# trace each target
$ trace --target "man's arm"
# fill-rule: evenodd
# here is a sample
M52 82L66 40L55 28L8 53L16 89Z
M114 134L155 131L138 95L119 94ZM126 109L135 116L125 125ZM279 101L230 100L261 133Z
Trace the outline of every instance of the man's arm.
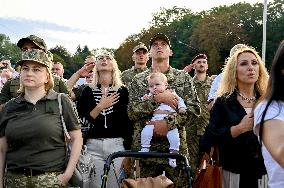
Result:
M74 86L81 76L82 77L86 77L90 75L95 65L92 63L87 63L70 77L67 82L67 87L68 85L69 90L72 90Z

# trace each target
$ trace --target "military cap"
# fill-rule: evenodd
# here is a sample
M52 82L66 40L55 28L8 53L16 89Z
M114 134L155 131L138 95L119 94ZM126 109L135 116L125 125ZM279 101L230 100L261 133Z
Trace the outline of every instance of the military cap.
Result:
M140 49L144 49L147 53L148 51L148 49L144 43L140 42L138 45L133 48L133 53Z
M25 42L28 41L29 41L35 44L36 46L45 51L47 51L47 47L43 39L40 38L34 35L30 35L30 36L23 38L22 38L18 41L17 46L20 48L22 48Z
M192 60L192 64L196 59L200 59L200 58L208 60L207 59L207 58L206 54L200 54L196 55Z
M46 52L48 57L50 61L53 61L53 54L49 51Z
M21 60L17 62L18 63L16 64L21 66L24 62L29 61L31 61L39 63L46 66L50 69L51 69L51 67L52 63L48 54L43 51L39 49L31 49L24 51L22 54Z
M150 40L150 49L152 45L156 40L158 40L159 39L165 41L169 46L171 48L170 40L169 39L165 34L161 33L157 33L157 34L153 36Z

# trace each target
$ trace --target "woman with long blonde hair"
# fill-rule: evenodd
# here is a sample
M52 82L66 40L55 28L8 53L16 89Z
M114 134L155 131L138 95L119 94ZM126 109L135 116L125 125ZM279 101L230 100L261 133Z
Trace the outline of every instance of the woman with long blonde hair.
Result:
M96 176L92 183L92 187L100 187L101 177L105 161L110 154L114 152L130 149L132 136L132 129L130 121L127 114L127 106L129 101L127 88L123 86L120 76L120 71L112 54L106 51L99 51L96 56L96 65L93 71L94 77L93 82L83 90L80 98L78 102L78 108L79 116L91 125L91 127L87 133L85 139L88 150L92 155L96 162ZM114 170L110 170L110 173L108 179L108 187L118 187L116 176L113 171L118 174L119 169L123 160L120 158L114 160Z
M246 47L238 50L231 56L228 59L224 68L223 74L220 86L217 92L218 97L212 109L209 124L201 142L201 150L208 151L211 146L219 146L220 163L223 169L222 185L226 188L240 188L244 187L257 188L267 186L261 180L266 173L259 143L252 130L253 126L253 115L252 110L256 102L264 93L266 89L268 80L268 74L260 57L253 47Z

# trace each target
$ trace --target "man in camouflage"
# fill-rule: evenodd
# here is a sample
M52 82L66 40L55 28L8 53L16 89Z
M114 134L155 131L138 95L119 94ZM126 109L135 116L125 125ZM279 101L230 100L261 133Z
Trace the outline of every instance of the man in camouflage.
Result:
M52 60L52 55L48 50L47 52L47 47L43 39L40 38L34 35L30 35L29 37L23 38L18 41L17 46L22 50L20 51L25 51L28 49L34 48L36 49L40 49L47 53L48 54L50 59ZM16 97L19 95L18 91L20 86L20 82L19 77L13 79L6 82L1 91L0 96L0 105L4 104L5 103L11 99ZM53 88L56 92L65 93L69 93L68 87L67 86L65 82L58 76L54 76L54 88Z
M130 84L135 75L144 71L147 70L147 62L149 59L148 54L148 50L144 43L139 43L138 45L133 48L133 52L132 59L134 62L134 66L131 68L122 72L122 81L128 88Z
M186 72L172 68L169 63L169 59L172 54L170 42L166 35L159 33L150 40L150 55L152 59L152 66L147 70L135 76L129 88L130 98L130 102L128 112L129 116L135 123L134 130L133 143L132 150L140 150L140 133L145 124L152 116L154 109L158 107L159 103L165 103L176 108L177 100L173 94L169 91L150 97L150 99L146 101L142 101L141 98L145 93L147 89L147 78L151 72L162 72L167 76L169 88L175 91L180 97L184 99L187 106L187 114L181 114L175 113L170 115L164 120L153 122L154 126L154 136L151 143L150 151L168 152L169 145L166 137L167 131L177 127L179 131L181 144L180 147L180 153L188 157L188 148L186 140L186 136L185 127L190 127L194 118L200 114L199 102L193 85L192 84L192 78ZM148 160L141 160L141 176L156 176L162 174L164 170L167 177L174 181L179 187L187 187L186 180L182 167L179 163L176 168L169 167L167 160L159 159L150 159Z
M189 152L191 158L190 158L192 162L193 172L194 172L196 168L199 163L200 158L199 147L199 141L202 135L204 134L205 128L208 124L209 123L210 111L208 108L208 105L207 100L213 77L209 77L206 73L208 68L207 57L205 54L198 54L192 59L192 63L193 67L195 70L195 75L193 78L193 84L195 87L198 97L200 101L201 113L199 117L195 120L191 127L187 127L186 129L187 135L187 140Z

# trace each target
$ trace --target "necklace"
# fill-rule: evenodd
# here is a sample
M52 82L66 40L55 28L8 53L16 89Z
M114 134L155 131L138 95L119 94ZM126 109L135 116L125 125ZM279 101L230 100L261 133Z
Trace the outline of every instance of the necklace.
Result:
M255 102L256 100L256 96L250 97L251 98L247 97L246 97L243 95L238 91L237 90L237 94L241 97L241 99L247 102L248 103Z

